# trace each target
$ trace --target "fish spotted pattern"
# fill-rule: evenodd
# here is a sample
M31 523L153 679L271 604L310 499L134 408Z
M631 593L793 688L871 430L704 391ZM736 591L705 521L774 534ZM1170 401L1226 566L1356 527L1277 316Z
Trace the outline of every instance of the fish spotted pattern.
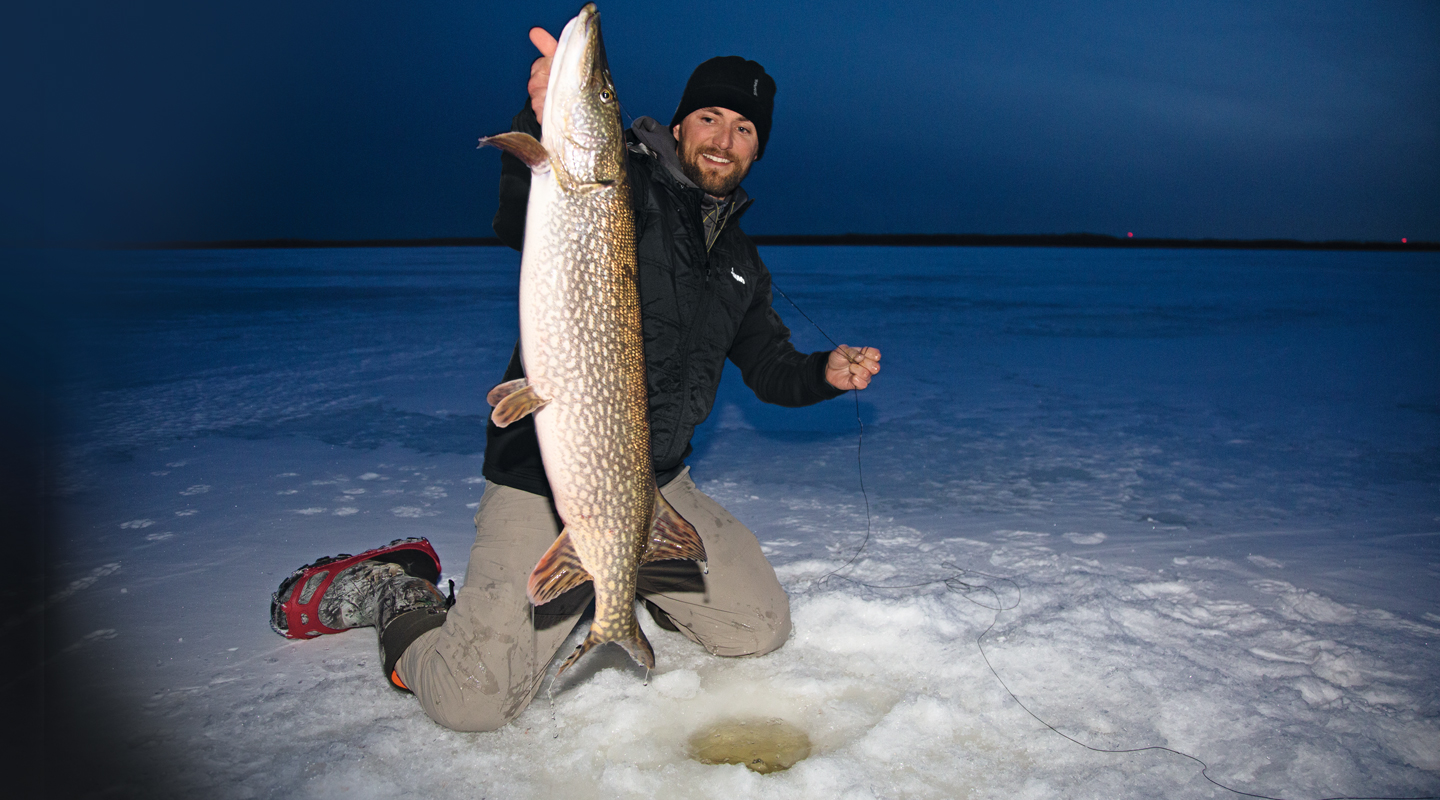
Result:
M621 121L593 3L565 26L553 58L541 141L518 132L481 139L522 159L532 170L520 283L521 352L526 377L497 386L489 395L493 420L501 427L532 413L547 476L564 529L533 571L528 586L531 602L539 606L593 579L596 611L588 636L561 668L562 672L598 643L617 642L641 665L654 667L653 652L638 624L634 608L637 573L643 562L676 558L705 559L704 549L695 530L667 504L657 490L651 459L644 352L636 274L635 232Z

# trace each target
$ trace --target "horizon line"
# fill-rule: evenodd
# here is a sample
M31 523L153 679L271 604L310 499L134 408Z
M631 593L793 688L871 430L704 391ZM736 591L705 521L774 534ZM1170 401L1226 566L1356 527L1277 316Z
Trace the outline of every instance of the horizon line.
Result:
M750 235L750 239L759 246L847 246L1058 247L1181 249L1237 249L1379 251L1440 251L1440 242L1419 241L1331 240L1317 241L1279 238L1243 239L1115 236L1091 233L1039 234L891 234L846 233L842 234L788 234ZM487 247L504 246L498 237L445 237L336 240L293 238L238 240L14 244L6 245L16 247L130 250L372 248L403 247Z

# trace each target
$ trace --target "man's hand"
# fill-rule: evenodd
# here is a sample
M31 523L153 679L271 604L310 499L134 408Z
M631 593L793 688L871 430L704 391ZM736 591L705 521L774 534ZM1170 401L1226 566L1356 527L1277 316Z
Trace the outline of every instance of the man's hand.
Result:
M872 347L854 348L841 344L829 354L825 375L826 381L836 388L841 390L864 389L869 385L871 379L880 369L879 361L881 357L880 351Z
M543 124L543 113L552 59L558 44L557 40L543 28L535 27L529 31L529 38L542 55L532 63L527 87L532 108L538 120Z

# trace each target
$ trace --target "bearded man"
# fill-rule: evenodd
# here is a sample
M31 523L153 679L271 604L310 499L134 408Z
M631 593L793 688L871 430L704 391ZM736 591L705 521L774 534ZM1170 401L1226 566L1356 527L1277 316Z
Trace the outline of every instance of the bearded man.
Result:
M633 194L653 465L662 495L699 532L708 560L705 575L692 561L661 561L641 568L636 592L660 627L681 634L719 656L758 656L782 646L791 632L788 598L753 533L695 486L685 461L695 426L708 418L727 357L762 402L801 407L866 387L879 369L879 350L841 346L832 351L801 354L789 343L790 333L772 308L771 278L754 245L737 224L752 201L740 186L769 141L776 84L759 64L734 55L704 61L693 73L668 128L647 116L636 119L627 136L629 173ZM530 415L502 428L489 423L483 473L488 483L475 518L477 531L463 588L447 602L435 585L439 560L424 539L400 540L360 555L324 559L294 572L275 595L271 621L277 631L296 639L370 624L378 629L385 673L395 687L413 692L428 715L444 726L462 731L494 731L519 715L538 692L551 661L592 600L588 584L533 610L525 592L530 572L561 531ZM522 249L531 170L515 157L504 153L495 231L506 245ZM543 108L555 38L536 27L530 37L542 54L531 67L528 102L511 127L541 139ZM500 382L523 377L518 343Z

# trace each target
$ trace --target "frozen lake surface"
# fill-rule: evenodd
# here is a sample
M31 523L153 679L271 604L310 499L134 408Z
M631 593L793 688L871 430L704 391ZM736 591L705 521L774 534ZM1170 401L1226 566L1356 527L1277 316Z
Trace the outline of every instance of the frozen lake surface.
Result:
M1433 254L1221 251L770 247L762 250L779 286L840 342L880 346L885 370L860 400L866 499L860 492L854 395L800 411L762 406L731 371L690 461L697 483L755 530L791 595L796 633L784 648L761 659L721 660L644 620L659 663L649 681L614 647L588 657L508 728L488 735L445 731L382 679L370 629L292 643L268 629L269 595L289 571L322 555L360 551L402 536L428 536L459 584L473 536L489 388L498 381L514 341L518 255L500 248L131 252L96 257L92 299L66 348L60 507L64 539L51 545L47 681L53 696L51 736L100 774L79 786L109 797L1199 798L1236 796L1206 781L1195 762L1160 751L1106 755L1050 732L1007 693L1065 734L1102 750L1165 745L1205 761L1210 778L1247 793L1286 798L1440 795L1440 258ZM808 733L814 753L790 770L767 775L689 760L686 739L720 719L781 718ZM800 349L829 349L826 340L777 297Z

